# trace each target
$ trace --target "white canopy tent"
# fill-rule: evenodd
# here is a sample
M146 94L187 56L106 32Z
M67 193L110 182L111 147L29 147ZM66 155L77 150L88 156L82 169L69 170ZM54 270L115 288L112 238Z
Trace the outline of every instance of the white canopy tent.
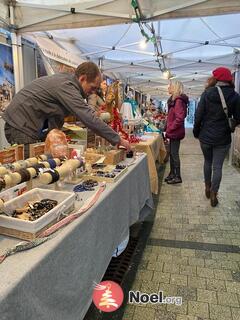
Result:
M162 51L166 68L171 72L173 78L176 78L184 83L188 93L193 97L199 96L203 89L205 83L214 68L224 65L233 71L237 70L240 63L240 31L238 34L238 29L240 18L240 14L229 15L199 18L190 18L171 20L164 20L160 22L154 22L155 28L160 36ZM49 38L61 47L72 52L82 58L88 58L98 63L100 58L102 69L105 73L110 73L114 74L116 78L124 79L133 87L143 92L156 96L165 97L167 93L167 86L168 80L160 70L154 51L153 44L149 41L143 49L142 44L143 37L136 23L128 24L101 27L51 31L47 32L35 33L38 38Z
M38 31L43 31L61 29L77 28L118 24L132 21L135 17L135 13L131 5L131 0L40 0L2 0L7 5L12 5L14 8L14 22L19 32ZM160 0L137 0L142 15L145 20L154 20L185 17L205 16L230 13L239 12L239 0ZM6 13L4 18L7 19Z
M2 25L10 24L18 35L33 35L39 38L49 39L61 48L73 53L80 58L87 58L97 62L101 61L102 68L105 73L110 73L118 78L125 79L130 85L143 92L156 96L165 97L168 80L164 77L162 66L160 71L159 64L156 60L153 43L149 41L144 49L141 45L143 38L138 25L132 21L136 16L130 0L87 0L83 1L51 0L21 0L17 1L6 1L0 7ZM239 25L240 14L232 14L240 11L240 0L231 1L213 0L138 0L137 2L143 21L155 20L154 25L159 46L161 49L160 64L170 71L172 76L183 82L188 92L192 97L199 96L203 89L204 84L212 69L222 65L229 67L233 71L237 70L239 65L240 39ZM7 16L6 5L10 5L11 19ZM227 15L221 15L225 13L232 13ZM186 17L181 19L172 18ZM208 16L215 14L218 16Z

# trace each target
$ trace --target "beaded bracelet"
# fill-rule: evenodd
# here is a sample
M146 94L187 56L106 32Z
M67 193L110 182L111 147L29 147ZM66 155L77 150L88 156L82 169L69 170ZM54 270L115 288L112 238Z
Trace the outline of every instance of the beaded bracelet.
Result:
M30 203L27 207L21 208L23 209L18 209L13 212L13 217L21 219L20 216L23 214L27 214L28 216L29 221L34 221L36 220L55 207L58 203L56 200L48 199L43 199L43 200L35 202L31 204Z
M60 178L59 172L56 170L52 170L54 169L47 171L44 173L49 173L52 177L52 181L48 184L51 184L57 182Z
M17 172L20 174L21 178L21 183L24 182L29 181L31 179L31 175L29 171L26 169L21 169Z
M0 191L6 187L6 183L4 178L0 177Z
M133 151L130 151L126 153L126 157L128 158L132 158L133 156Z
M96 172L96 175L102 177L111 178L115 178L115 176L116 176L114 172L108 172L100 171L100 170Z
M27 168L27 164L25 160L21 160L17 161L17 164L19 164L21 168L22 169L26 169Z
M42 161L46 161L53 158L54 157L50 154L41 154L43 155L39 155L38 158Z
M8 163L1 166L7 169L7 170L14 171L15 169L15 168L14 164L10 163Z
M51 169L54 169L57 165L55 160L53 159L48 159L48 161L47 161L49 164Z
M37 172L38 175L40 173L40 169L45 168L45 166L43 164L39 163L38 164L32 165L32 169L33 167Z
M125 169L127 167L125 165L121 165L117 164L115 168L121 170Z
M87 180L80 184L75 186L73 189L74 192L93 191L94 189L94 187L98 185L98 182L94 180L90 180L92 179L88 180Z
M54 157L50 154L46 154L47 158L47 160L52 159Z
M86 190L82 184L78 184L80 185L76 185L73 189L73 192L81 192L86 191Z

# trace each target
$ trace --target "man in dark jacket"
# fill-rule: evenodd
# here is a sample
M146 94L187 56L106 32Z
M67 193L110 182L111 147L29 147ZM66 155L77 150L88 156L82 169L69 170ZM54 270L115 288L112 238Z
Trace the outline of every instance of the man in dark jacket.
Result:
M231 132L226 114L225 114L217 86L221 88L225 100L228 108L228 116L229 118L233 117L240 124L240 97L234 90L233 80L230 70L221 66L213 71L213 77L208 81L212 84L202 93L195 115L195 119L193 131L194 136L200 140L200 144L204 157L204 168L205 190L206 197L211 199L211 204L214 208L218 203L217 194L220 184L222 176L222 168L225 157L231 145Z
M101 81L101 75L97 66L91 62L85 62L77 67L74 75L66 73L61 73L36 79L17 93L3 115L5 122L5 135L9 143L25 144L25 158L29 156L29 144L44 140L47 134L51 129L56 128L61 129L63 125L65 116L74 115L87 127L110 142L113 145L120 144L128 149L130 148L128 141L123 139L113 130L109 126L96 116L94 110L87 104L85 99L99 88Z

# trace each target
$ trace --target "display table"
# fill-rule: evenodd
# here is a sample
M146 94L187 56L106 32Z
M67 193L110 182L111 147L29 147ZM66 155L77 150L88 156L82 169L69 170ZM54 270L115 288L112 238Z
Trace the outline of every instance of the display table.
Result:
M159 134L150 134L146 136L150 138L145 141L141 141L140 143L136 144L135 145L136 151L143 152L147 153L148 163L149 173L151 189L152 193L157 194L158 192L158 175L156 165L156 161L157 161L161 164L163 163L166 156L166 150L162 136Z
M114 250L121 241L125 238L130 226L147 215L153 206L148 174L147 158L145 155L140 157L116 183L108 185L96 204L84 214L72 223L59 231L55 237L35 248L8 257L0 266L1 279L0 284L0 308L1 320L79 320L83 319L91 303L94 284L100 282L111 259ZM0 251L13 246L21 241L16 239L0 236ZM89 197L89 193L79 193L84 198ZM68 189L73 188L69 184Z

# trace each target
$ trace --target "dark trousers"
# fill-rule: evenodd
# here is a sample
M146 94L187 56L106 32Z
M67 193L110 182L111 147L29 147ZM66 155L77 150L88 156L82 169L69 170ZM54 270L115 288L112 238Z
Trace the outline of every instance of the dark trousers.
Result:
M222 168L224 160L229 150L230 146L230 144L226 145L216 146L200 143L201 148L204 156L204 175L205 183L211 184L211 190L214 192L218 192L220 185L222 177Z
M177 175L175 176L180 176L180 161L179 152L180 144L180 140L176 139L170 139L170 174Z
M34 139L28 136L21 131L11 126L7 123L5 123L5 127L4 128L5 134L7 141L11 144L23 144L24 146L24 157L25 159L29 158L29 144L39 142L39 140Z

